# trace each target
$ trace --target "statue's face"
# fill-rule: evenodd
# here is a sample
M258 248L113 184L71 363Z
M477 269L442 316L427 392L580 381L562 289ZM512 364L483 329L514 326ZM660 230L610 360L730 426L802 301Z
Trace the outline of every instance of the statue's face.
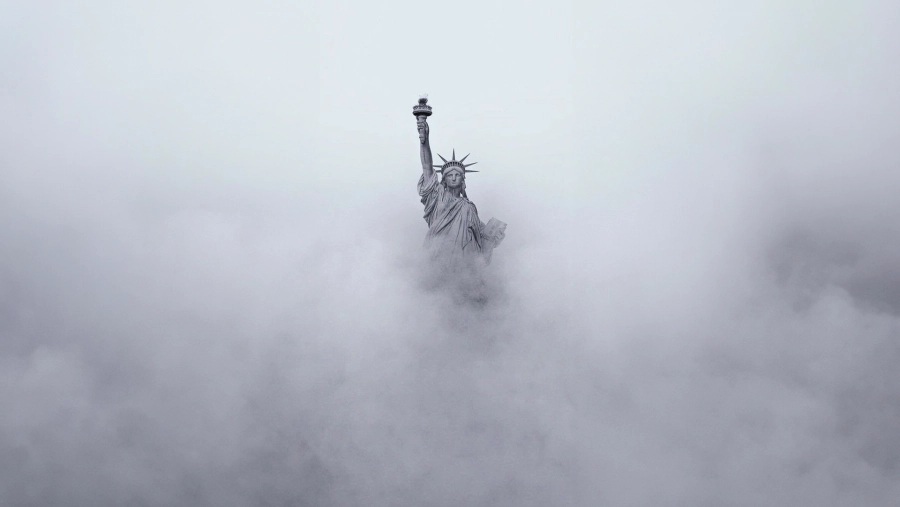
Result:
M448 188L452 190L459 190L462 184L463 179L463 175L458 171L453 170L444 175L443 180Z

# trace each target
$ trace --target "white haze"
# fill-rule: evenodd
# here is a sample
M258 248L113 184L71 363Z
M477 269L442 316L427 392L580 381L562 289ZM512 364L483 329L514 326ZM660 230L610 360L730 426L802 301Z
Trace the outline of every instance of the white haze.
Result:
M14 506L599 506L894 506L900 496L900 198L900 44L896 1L779 2L483 3L364 2L290 6L277 2L47 2L0 5L0 481L0 504ZM426 229L414 185L420 171L412 105L422 91L431 95L433 147L478 161L467 188L484 221L494 216L510 224L490 270L491 301L481 308L422 285L417 253Z

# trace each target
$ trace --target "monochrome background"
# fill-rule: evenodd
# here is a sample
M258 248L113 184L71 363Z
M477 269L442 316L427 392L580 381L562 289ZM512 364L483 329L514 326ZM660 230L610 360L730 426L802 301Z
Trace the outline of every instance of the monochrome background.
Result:
M628 2L459 2L14 1L0 3L0 446L0 504L14 506L801 506L893 506L900 497L900 154L900 3L886 1ZM490 270L491 301L481 308L422 284L418 252L426 230L414 185L421 171L412 104L425 91L430 95L432 147L480 162L467 185L483 221L493 216L510 224Z

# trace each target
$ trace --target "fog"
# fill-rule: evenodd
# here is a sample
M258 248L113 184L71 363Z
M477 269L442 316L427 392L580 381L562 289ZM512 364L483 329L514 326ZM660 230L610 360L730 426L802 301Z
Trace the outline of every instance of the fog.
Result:
M0 504L14 506L599 506L894 506L900 494L900 199L900 66L900 5L885 1L713 3L463 2L438 4L345 2L287 5L276 2L46 2L0 4L0 363ZM424 91L431 97L431 144L437 154L470 153L480 172L467 176L467 191L485 222L493 216L510 224L485 276L490 298L483 306L423 282L431 268L419 256L426 228L414 185L421 171L412 105Z

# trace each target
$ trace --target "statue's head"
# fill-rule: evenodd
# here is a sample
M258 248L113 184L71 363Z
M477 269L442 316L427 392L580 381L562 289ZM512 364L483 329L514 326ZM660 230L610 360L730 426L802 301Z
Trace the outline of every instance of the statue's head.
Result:
M443 175L442 182L449 190L460 193L464 185L465 178L464 171L456 167L451 167L441 172Z
M467 155L458 161L455 158L455 148L450 161L448 161L438 153L438 156L443 160L444 164L440 165L436 164L433 166L443 175L442 182L447 188L457 194L461 194L465 196L465 174L471 172L479 172L466 168L477 163L464 164L465 159L470 155Z

